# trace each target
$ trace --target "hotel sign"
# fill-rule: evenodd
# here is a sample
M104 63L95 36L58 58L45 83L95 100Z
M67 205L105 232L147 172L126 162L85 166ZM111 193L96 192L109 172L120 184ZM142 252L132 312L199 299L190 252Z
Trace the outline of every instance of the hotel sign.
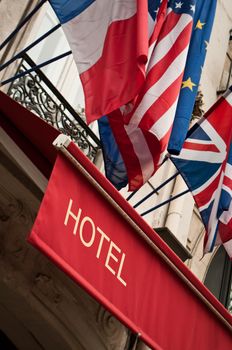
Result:
M195 349L202 350L213 349L220 338L220 347L225 350L231 347L230 316L214 298L155 233L130 206L87 158L86 158L72 142L68 147L71 157L86 171L85 175L74 166L63 154L59 153L39 212L28 240L50 258L66 273L134 332L138 333L149 346L155 349ZM106 195L105 197L89 180L89 176L96 182ZM146 233L147 240L138 235L139 231ZM119 210L114 209L118 206Z

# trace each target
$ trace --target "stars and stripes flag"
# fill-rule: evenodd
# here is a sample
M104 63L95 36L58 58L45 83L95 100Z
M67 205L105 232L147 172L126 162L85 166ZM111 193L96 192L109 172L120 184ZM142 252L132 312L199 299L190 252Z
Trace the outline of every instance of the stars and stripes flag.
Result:
M166 150L172 127L188 51L193 22L193 17L195 10L195 0L187 0L177 1L169 0L165 19L158 34L150 44L150 57L146 69L146 79L134 103L128 104L109 114L109 121L115 138L118 145L126 167L129 183L129 190L134 190L140 187L151 177L163 160Z
M204 248L205 252L211 252L215 245L223 244L229 255L232 259L232 88L230 88L226 94L220 98L217 102L208 112L190 131L179 156L172 156L171 159L181 174L192 193L202 218L206 231L204 243Z

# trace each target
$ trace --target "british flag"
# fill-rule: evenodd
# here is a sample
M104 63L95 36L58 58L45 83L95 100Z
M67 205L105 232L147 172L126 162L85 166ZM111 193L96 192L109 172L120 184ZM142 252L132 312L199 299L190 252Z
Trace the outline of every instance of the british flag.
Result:
M187 185L192 193L202 218L206 231L204 246L205 253L212 251L215 245L223 244L229 255L232 259L232 142L232 88L230 88L226 94L220 98L217 102L208 112L190 131L179 156L172 156L171 159L185 180Z

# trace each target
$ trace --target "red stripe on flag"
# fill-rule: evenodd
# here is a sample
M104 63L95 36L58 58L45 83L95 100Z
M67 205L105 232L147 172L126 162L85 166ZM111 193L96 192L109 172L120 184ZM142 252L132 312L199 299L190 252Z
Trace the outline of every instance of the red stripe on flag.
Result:
M149 46L151 46L157 39L160 33L163 23L165 19L167 7L167 4L168 0L163 0L158 11L157 17L155 23L155 27L153 32L149 40Z
M159 41L162 41L165 37L169 35L171 31L175 28L179 21L181 17L181 16L175 13L171 10L167 15L165 20L165 24L162 28L162 30L159 36ZM173 39L175 39L174 37Z
M155 122L157 122L168 110L174 103L176 101L182 79L183 73L178 77L178 78L169 85L168 89L166 89L152 105L143 117L139 125L140 129L147 130L151 129Z
M151 69L148 73L146 78L146 82L142 89L140 94L137 99L136 104L138 106L146 92L164 75L167 69L178 55L188 46L189 40L189 33L191 30L192 23L190 23L180 34L164 57L157 62ZM155 59L156 55L154 54L151 60ZM160 40L161 39L159 39L156 45L156 46L159 44ZM176 16L175 14L175 18L176 20ZM164 47L163 50L165 49Z
M232 189L232 179L227 176L225 176L223 181L223 185L231 189Z
M216 146L215 144L205 144L201 143L199 144L192 142L191 143L191 139L187 139L185 142L184 148L187 149L192 150L192 148L195 152L195 150L211 152L220 153L220 151Z
M221 174L221 170L219 173L210 185L206 186L206 189L195 195L194 194L194 198L199 208L207 204L211 200L212 196L212 194L217 190L219 183Z
M227 127L227 123L221 123L221 125L219 129L218 126L218 115L220 115L222 119L223 119L226 114L229 113L230 115L232 107L231 106L224 97L221 97L218 101L216 105L215 105L209 110L205 116L205 120L210 114L210 123L213 127L217 131L219 135L223 135L223 138L228 139L229 136L231 132L231 128L229 128Z
M226 224L219 222L219 234L222 242L225 243L230 240L232 240L232 219L230 219L230 221ZM229 257L232 258L232 256Z

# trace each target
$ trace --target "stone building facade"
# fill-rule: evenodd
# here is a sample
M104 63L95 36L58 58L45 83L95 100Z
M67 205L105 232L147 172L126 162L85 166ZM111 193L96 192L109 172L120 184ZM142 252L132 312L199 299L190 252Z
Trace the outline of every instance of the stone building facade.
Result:
M0 344L4 344L4 349L47 349L126 350L132 349L134 339L132 334L106 310L88 295L44 256L26 243L26 237L34 221L46 187L47 181L6 134L0 129L0 271ZM221 290L216 290L210 277L218 254L223 264L227 264L227 299L224 292L221 298L229 308L228 290L231 286L232 267L228 264L224 253L217 249L211 254L203 255L203 247L204 228L191 195L188 194L159 209L145 218L184 261L187 266L204 282L209 286L219 299L222 294ZM232 4L230 0L218 0L216 16L206 61L202 76L200 88L203 95L205 112L216 101L220 92L224 89L225 81L231 81L230 51L232 23ZM60 62L45 68L44 73L70 105L83 117L83 95L74 63L71 56ZM40 10L3 50L0 59L1 65L31 42L55 25L57 21L48 4L44 4ZM1 21L0 26L0 43L15 27L40 1L34 0L0 0ZM1 86L1 90L41 116L42 110L36 105L38 101L50 101L48 97L44 100L40 99L41 86L35 85L43 79L39 77ZM29 57L37 63L56 55L58 49L69 49L60 29L37 47L28 52ZM152 206L185 189L185 183L178 177L161 191L139 207L137 212L142 212L146 207ZM139 192L131 200L132 205L153 188L157 186L175 171L173 165L167 162ZM1 81L13 76L20 66L24 56L0 72ZM102 159L98 147L93 159L101 170L103 170ZM221 268L217 282L222 284L225 271ZM148 348L139 342L134 349L140 350ZM53 120L60 121L63 117L62 113ZM54 91L50 92L58 105L57 96L54 98ZM92 126L90 132L96 132L96 127ZM127 196L126 190L122 190L122 195ZM85 141L81 143L86 152ZM47 106L43 111L48 114Z

